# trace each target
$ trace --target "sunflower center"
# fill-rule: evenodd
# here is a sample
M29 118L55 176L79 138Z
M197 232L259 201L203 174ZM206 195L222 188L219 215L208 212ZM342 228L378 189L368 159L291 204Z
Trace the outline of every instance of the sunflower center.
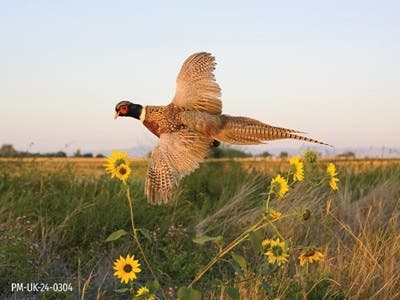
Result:
M129 273L133 270L133 267L129 264L125 264L123 268L124 272Z
M311 250L310 250L306 251L307 252L303 255L306 257L310 257L314 255L315 253L315 251Z
M275 193L279 193L281 190L281 183L279 182L275 182L273 189Z
M119 172L122 176L123 175L127 173L127 171L125 167L120 167Z
M283 253L283 249L279 246L272 246L271 250L273 254L273 255L277 257L282 255Z

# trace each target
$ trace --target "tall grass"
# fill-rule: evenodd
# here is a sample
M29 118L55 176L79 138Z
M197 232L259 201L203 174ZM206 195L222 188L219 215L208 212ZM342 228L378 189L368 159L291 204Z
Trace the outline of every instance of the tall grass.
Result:
M279 220L276 224L293 245L318 245L325 255L324 261L302 268L297 264L298 249L291 249L290 261L284 267L273 269L265 263L265 258L255 253L249 241L244 243L234 251L248 258L248 269L244 271L227 260L218 262L196 285L206 299L229 299L229 287L237 289L243 299L396 299L400 297L400 219L400 169L397 163L360 169L343 165L339 168L341 183L340 189L334 198L330 190L322 187L308 191L306 184L297 184L284 200L276 203L277 210L298 212L307 209L311 211L311 218L305 221L301 216ZM79 173L73 163L60 161L44 169L40 162L0 161L0 298L19 298L33 294L11 293L11 282L71 282L74 290L65 294L47 292L39 294L43 299L96 298L118 299L123 297L113 291L121 286L112 273L113 260L120 255L138 251L128 237L109 243L104 241L109 234L118 229L130 230L130 218L124 192L119 182L112 181L99 173L101 165L96 167L96 173ZM274 175L233 161L203 163L200 169L184 180L177 197L167 205L159 207L149 206L143 194L143 166L129 183L132 195L137 228L147 229L149 234L139 236L146 254L159 276L160 284L171 299L177 298L177 287L189 284L198 270L218 251L218 243L195 244L192 240L200 235L221 236L221 243L227 243L263 212L266 187ZM152 279L150 272L142 264L143 273L137 281L142 283Z
M400 295L400 278L398 258L400 254L400 185L400 174L398 165L355 174L348 169L339 196L335 199L323 187L307 194L305 186L300 184L284 201L278 203L277 208L281 211L289 211L293 208L307 208L312 212L309 220L293 219L282 220L278 225L283 235L290 238L292 244L310 245L321 245L326 258L317 266L302 268L295 263L296 255L292 255L291 262L284 268L280 269L267 288L263 284L266 278L251 272L236 275L234 286L240 290L241 299L397 299ZM239 224L252 219L259 211L249 210L247 214L237 214L232 217L230 225ZM212 219L211 223L220 224L224 218L218 211L198 225L202 228L208 227L202 223ZM210 298L228 299L223 286L210 292ZM256 261L256 265L262 265L262 261ZM355 192L360 198L354 197ZM246 201L244 196L241 200Z

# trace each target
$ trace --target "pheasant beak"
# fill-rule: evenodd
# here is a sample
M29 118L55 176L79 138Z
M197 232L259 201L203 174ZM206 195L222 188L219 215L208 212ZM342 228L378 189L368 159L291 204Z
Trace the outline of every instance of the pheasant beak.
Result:
M119 112L115 112L114 117L114 119L117 119L119 116Z

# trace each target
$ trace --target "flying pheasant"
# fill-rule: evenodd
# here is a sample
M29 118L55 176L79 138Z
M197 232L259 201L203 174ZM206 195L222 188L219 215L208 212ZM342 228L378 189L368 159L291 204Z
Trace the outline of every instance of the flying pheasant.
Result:
M268 125L254 119L222 114L221 90L213 73L216 64L215 59L211 54L204 52L193 54L184 62L177 79L175 95L171 103L165 106L144 106L126 101L119 102L115 108L115 118L120 116L137 118L154 134L160 139L158 144L153 150L147 173L145 192L151 204L159 204L167 202L182 178L199 167L199 162L203 161L211 148L222 142L239 145L249 145L260 144L267 140L286 139L295 139L325 145L325 143L309 138L298 135L299 131Z

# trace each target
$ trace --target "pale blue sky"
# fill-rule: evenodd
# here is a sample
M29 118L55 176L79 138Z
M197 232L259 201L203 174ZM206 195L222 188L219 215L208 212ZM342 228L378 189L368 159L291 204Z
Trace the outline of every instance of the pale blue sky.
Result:
M173 96L176 76L184 59L196 51L209 51L217 57L217 79L222 88L224 113L253 117L270 124L307 131L311 137L323 140L338 147L369 146L400 147L400 2L396 1L30 1L0 1L0 144L11 143L21 150L27 149L30 143L35 142L32 151L62 150L67 143L72 150L119 149L154 143L156 139L136 120L123 118L113 121L114 105L121 99L143 104L167 104ZM284 142L272 142L273 146L290 145Z

